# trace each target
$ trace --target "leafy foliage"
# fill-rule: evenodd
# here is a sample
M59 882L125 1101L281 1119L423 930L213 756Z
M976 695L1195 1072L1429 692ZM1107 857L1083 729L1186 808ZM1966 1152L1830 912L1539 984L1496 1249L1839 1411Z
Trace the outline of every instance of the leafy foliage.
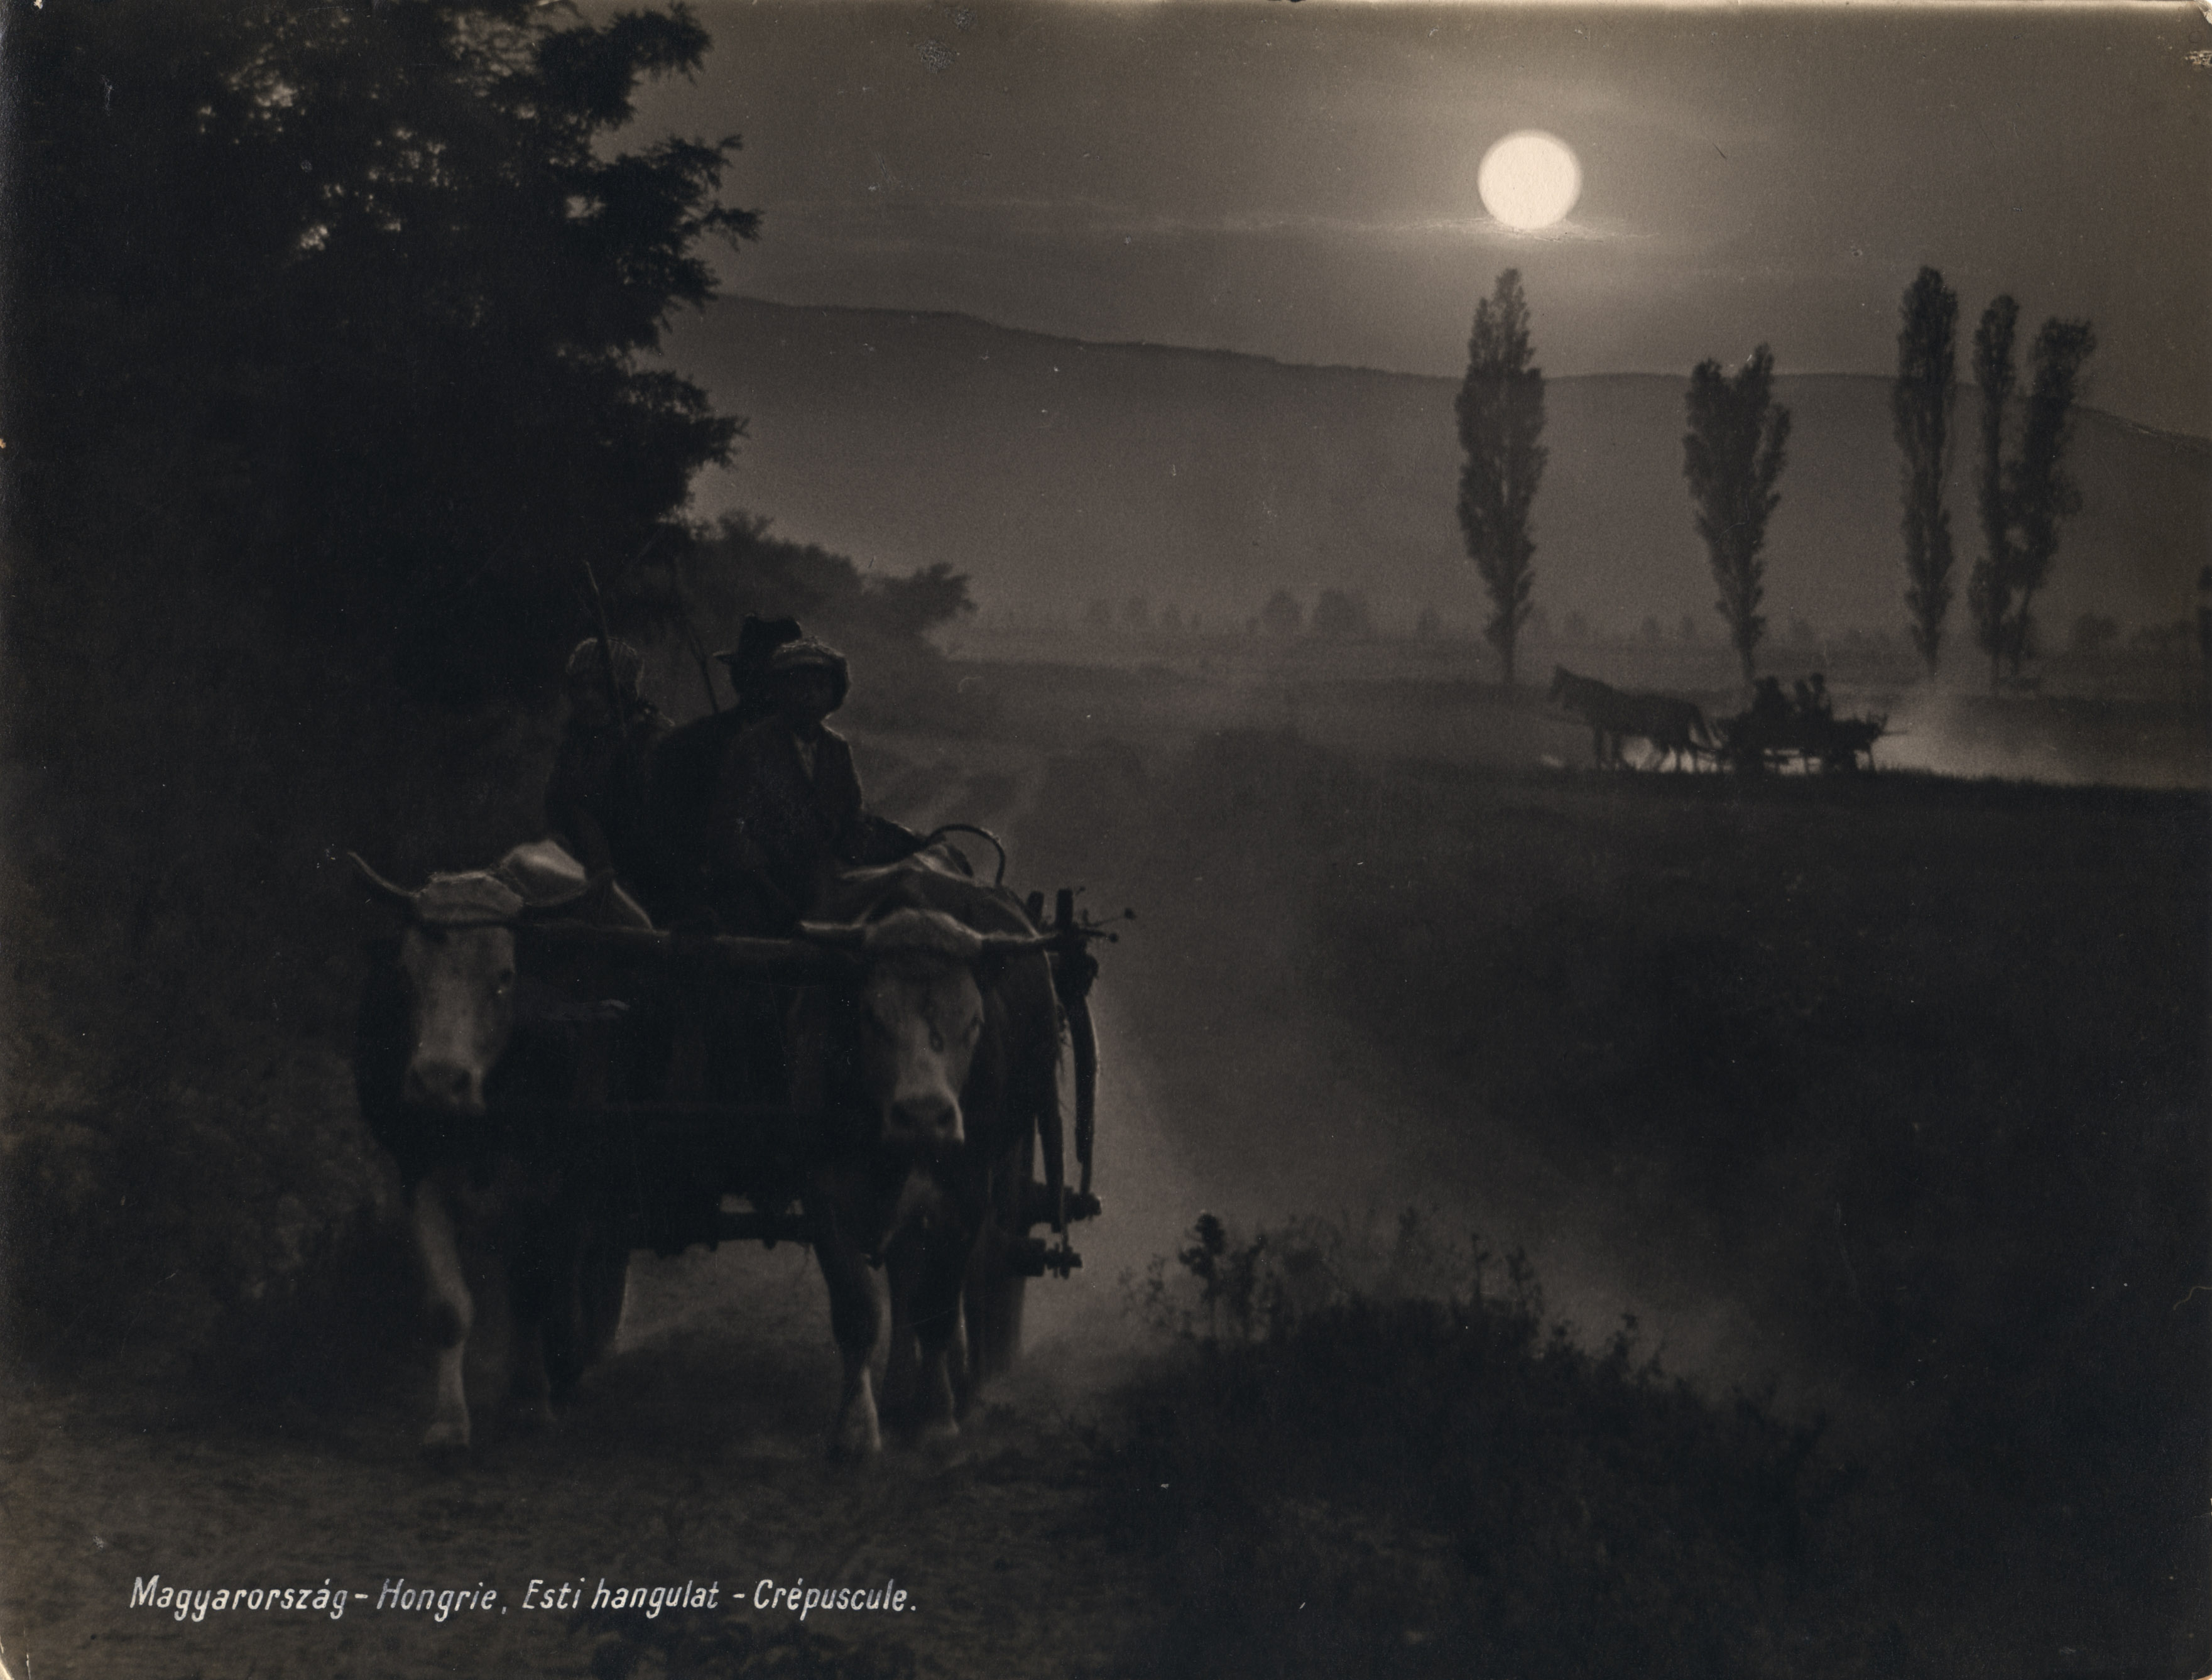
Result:
M1695 367L1686 400L1689 428L1684 438L1685 469L1695 510L1696 528L1707 546L1711 570L1721 593L1716 607L1728 624L1747 685L1753 679L1755 651L1767 622L1757 611L1763 599L1764 549L1767 520L1781 500L1774 487L1784 465L1791 422L1790 411L1771 401L1773 357L1763 344L1732 377L1710 358Z
M1545 421L1543 374L1532 362L1528 312L1517 269L1500 274L1492 297L1478 303L1469 343L1468 368L1455 404L1461 444L1466 456L1460 479L1458 515L1469 555L1480 570L1494 609L1485 634L1501 654L1506 686L1512 686L1517 637L1531 610L1534 543L1530 532L1530 511L1549 453L1539 441Z
M1547 1319L1540 1285L1518 1255L1497 1266L1479 1241L1460 1257L1451 1293L1405 1286L1438 1256L1422 1220L1408 1211L1380 1254L1349 1229L1305 1223L1239 1240L1211 1215L1200 1220L1178 1263L1200 1289L1206 1327L1186 1332L1187 1354L1138 1391L1127 1436L1106 1456L1101 1472L1109 1519L1161 1557L1170 1622L1158 1631L1159 1672L1235 1676L1649 1673L1705 1677L1776 1672L1795 1624L1814 1622L1815 1526L1844 1484L1814 1457L1820 1431L1787 1429L1752 1403L1710 1405L1637 1354L1632 1319L1595 1355ZM1832 1648L1826 1665L1846 1672L1855 1653Z
M1951 459L1949 424L1956 384L1954 345L1958 306L1956 294L1946 286L1938 270L1924 266L1901 299L1898 374L1892 392L1893 427L1902 456L1903 536L1913 642L1932 676L1937 668L1943 623L1953 593L1949 580L1954 556L1945 493Z
M6 0L5 93L13 126L4 291L11 356L4 675L10 738L6 1041L11 1099L0 1133L10 1335L18 1350L223 1341L249 1346L239 1314L283 1321L365 1251L360 1219L386 1193L381 1160L354 1118L343 1057L361 924L338 847L356 848L400 878L482 862L535 831L550 733L529 710L586 620L576 583L588 557L619 596L641 550L736 433L690 385L641 364L671 311L712 294L698 240L753 230L715 192L733 142L668 141L629 154L614 143L640 80L696 66L708 37L682 6L593 21L522 0L412 0L405 5L38 5ZM374 1291L359 1269L343 1310Z
M894 723L925 719L953 727L977 721L959 700L929 636L975 611L965 577L942 562L906 575L865 574L845 556L774 536L769 518L741 514L726 516L710 532L678 533L638 570L611 606L618 624L643 630L679 621L703 644L733 645L745 615L797 618L809 631L836 642L854 663L854 717Z
M664 140L638 153L611 149L639 80L696 68L708 38L682 5L593 23L521 0L424 0L402 6L174 7L144 0L42 9L15 1L7 22L18 158L8 262L19 472L14 533L57 569L27 600L36 629L82 608L82 570L100 567L151 589L185 570L208 593L267 598L294 631L388 659L412 689L460 700L532 691L581 621L574 581L586 557L614 572L684 497L696 467L725 458L738 428L682 379L637 365L674 308L708 299L714 276L693 247L702 235L749 236L756 218L716 202L720 174L737 141Z
M1200 1213L1171 1273L1165 1257L1154 1258L1140 1282L1126 1279L1135 1311L1153 1330L1186 1342L1245 1343L1280 1339L1316 1313L1354 1300L1449 1299L1475 1289L1489 1259L1479 1241L1464 1252L1439 1245L1432 1223L1416 1208L1401 1212L1386 1243L1379 1239L1372 1220L1357 1227L1347 1219L1295 1218L1239 1244L1218 1215ZM1517 1255L1508 1261L1508 1275L1518 1281L1526 1269Z

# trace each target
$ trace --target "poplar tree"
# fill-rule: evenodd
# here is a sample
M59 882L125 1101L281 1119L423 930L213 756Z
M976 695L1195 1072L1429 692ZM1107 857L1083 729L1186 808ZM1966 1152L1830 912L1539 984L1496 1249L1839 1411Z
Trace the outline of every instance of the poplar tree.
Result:
M1517 637L1531 611L1534 552L1530 514L1549 453L1540 441L1545 421L1543 374L1533 363L1527 307L1517 269L1501 272L1492 295L1477 305L1469 344L1468 371L1456 401L1459 435L1464 455L1456 508L1467 548L1484 581L1494 610L1484 632L1502 658L1505 686L1514 685Z
M1901 300L1898 374L1891 393L1894 435L1901 453L1902 527L1912 638L1932 678L1937 668L1944 618L1952 599L1953 544L1945 496L1951 458L1949 421L1956 388L1954 351L1958 301L1936 269L1923 266Z
M1969 602L1978 645L1990 658L1992 688L2008 673L2016 679L2034 645L2033 597L2045 582L2058 547L2063 522L2081 508L2080 488L2063 467L2084 365L2097 346L2088 321L2046 319L2030 350L2031 384L2019 454L2007 460L2002 441L2008 410L2018 381L2013 351L2018 311L2015 301L2003 295L1985 310L1975 342L1975 373L1982 392L1981 445L1978 466L1978 501L1985 549L1970 579Z
M2015 678L2034 642L2033 601L2057 552L2063 522L2081 509L2079 484L2063 468L2084 363L2095 349L2094 332L2087 321L2052 319L2045 320L2029 354L2033 376L2020 457L2008 467L2007 483L2017 536L2014 556L2015 598L2009 617L2005 644L2007 667Z
M1693 505L1696 528L1707 546L1711 568L1721 593L1715 607L1727 624L1747 687L1753 679L1756 648L1767 623L1757 610L1764 599L1765 525L1781 499L1774 487L1785 464L1791 411L1772 401L1773 359L1770 348L1762 344L1733 376L1711 358L1696 366L1686 400L1689 429L1684 436L1685 469Z

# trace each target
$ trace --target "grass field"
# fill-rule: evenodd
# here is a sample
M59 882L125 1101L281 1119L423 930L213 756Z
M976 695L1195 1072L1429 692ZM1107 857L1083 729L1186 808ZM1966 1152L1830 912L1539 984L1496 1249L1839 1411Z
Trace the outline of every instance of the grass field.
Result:
M1905 1561L1894 1598L1915 1672L2019 1671L2179 1671L2203 1654L2206 1586L2207 1281L2207 803L2199 793L1888 774L1865 778L1599 776L1547 767L1567 725L1488 691L1335 681L1242 690L1257 728L1234 722L1234 689L1203 677L1100 671L1075 684L1004 668L986 673L1028 727L1101 736L1050 759L1017 855L1141 916L1106 982L1202 1199L1268 1217L1404 1201L1528 1243L1592 1349L1621 1309L1713 1398L1741 1385L1799 1419L1826 1414L1829 1442L1894 1504L1869 1571ZM2074 716L2041 740L2051 752L2086 752L2100 721ZM2033 700L1983 725L2018 733L2058 703ZM2185 741L2197 723L2168 705L2153 713Z

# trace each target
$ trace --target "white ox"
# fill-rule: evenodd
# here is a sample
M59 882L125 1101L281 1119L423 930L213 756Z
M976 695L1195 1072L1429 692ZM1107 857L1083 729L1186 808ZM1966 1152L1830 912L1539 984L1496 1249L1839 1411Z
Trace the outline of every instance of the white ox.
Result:
M615 1341L623 1302L629 1251L602 1219L595 1175L572 1157L544 1124L502 1123L501 1104L556 1107L605 1088L611 1035L606 1015L517 971L515 923L591 902L601 922L649 927L646 915L618 888L587 880L580 865L556 843L519 846L489 870L437 875L413 892L387 882L356 856L351 861L374 894L404 909L407 920L398 940L373 967L362 1005L354 1068L362 1117L399 1166L422 1276L430 1339L438 1350L433 1417L422 1443L427 1452L460 1451L471 1440L471 1395L506 1403L512 1425L540 1428L550 1421L550 1407Z
M809 1176L805 1201L845 1374L832 1454L857 1458L878 1453L883 1442L869 1360L882 1324L869 1268L886 1265L892 1319L886 1403L907 1403L924 1440L957 1437L957 1407L969 1380L961 1324L962 1296L996 1208L1000 1234L1009 1222L1009 1195L1027 1175L1025 1143L1041 1123L1056 1123L1060 1022L1041 936L1011 897L970 881L910 867L864 873L833 890L823 909L837 921L805 924L802 935L857 953L862 965L855 983L803 990L792 1011L793 1104L802 1111L818 1109L830 1143Z

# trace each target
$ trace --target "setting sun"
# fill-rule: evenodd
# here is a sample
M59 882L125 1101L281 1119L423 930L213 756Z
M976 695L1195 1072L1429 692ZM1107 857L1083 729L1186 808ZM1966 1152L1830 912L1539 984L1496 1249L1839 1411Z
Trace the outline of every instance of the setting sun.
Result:
M1582 171L1574 152L1554 136L1538 131L1522 131L1509 135L1494 144L1485 155L1478 175L1478 191L1486 210L1500 222L1518 229L1538 229L1558 222L1575 206L1582 187Z

